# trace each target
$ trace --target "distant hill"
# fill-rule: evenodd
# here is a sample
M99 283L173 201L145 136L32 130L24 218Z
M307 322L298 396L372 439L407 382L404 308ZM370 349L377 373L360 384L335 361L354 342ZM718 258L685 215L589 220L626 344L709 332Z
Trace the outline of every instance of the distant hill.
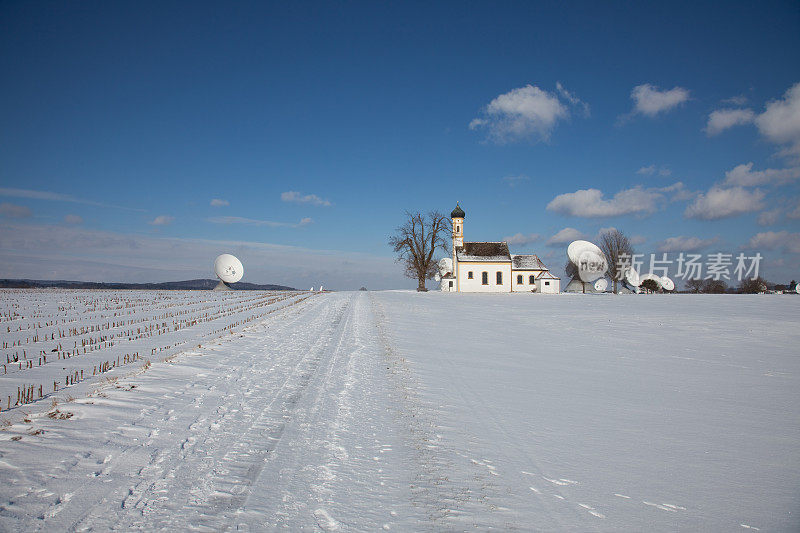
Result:
M208 279L200 279L158 283L109 283L61 280L0 279L0 288L58 288L81 289L128 289L151 290L211 290L218 284L218 280ZM268 284L258 284L243 282L239 282L231 285L236 290L297 290L292 287Z

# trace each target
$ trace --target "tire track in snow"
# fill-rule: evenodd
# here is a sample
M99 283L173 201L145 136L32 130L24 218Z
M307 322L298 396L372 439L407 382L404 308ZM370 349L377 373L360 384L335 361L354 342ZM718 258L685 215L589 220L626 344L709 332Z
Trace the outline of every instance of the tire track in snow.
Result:
M254 485L250 496L237 517L237 527L258 530L284 529L294 531L306 529L370 531L398 527L413 528L419 518L411 509L407 459L392 412L392 404L387 392L388 382L367 294L355 293L349 296L348 307L337 332L330 340L329 351L313 377L290 425L280 451L267 466Z
M108 432L101 448L118 448L101 472L92 472L99 481L78 486L76 501L81 503L65 510L62 502L53 507L64 511L59 523L70 520L72 530L114 527L126 522L125 517L152 515L161 506L174 508L186 503L190 491L196 489L193 468L197 468L197 476L212 470L218 457L240 434L239 425L251 418L257 406L248 404L247 384L264 375L264 371L255 373L251 369L275 363L284 373L301 363L277 349L274 361L252 346L265 340L254 332L271 331L274 338L290 338L292 329L316 313L316 324L326 325L326 306L314 299L301 305L287 307L256 325L245 328L240 335L229 335L197 352L187 352L177 361L154 365L147 374L135 380L139 385L139 391L150 388L160 394L141 403L134 397L119 398L126 412L139 406L141 413L138 418ZM98 392L98 398L86 403L114 400L121 393L112 389ZM67 471L64 476L76 477L79 473ZM250 350L236 352L244 343ZM46 519L38 527L47 527ZM205 405L207 395L211 401ZM171 485L175 493L168 492Z
M397 408L396 415L407 432L406 437L415 450L413 465L412 504L424 512L425 519L417 524L415 530L437 530L467 527L483 527L476 522L489 515L493 510L482 489L492 484L484 470L470 470L466 477L459 476L459 470L454 461L455 455L462 455L444 442L434 419L435 411L420 398L420 386L406 360L396 349L388 331L386 315L381 302L371 297L372 307L384 352L384 358L392 374L394 387L393 394Z
M327 341L336 330L344 312L343 305L334 307L320 303L311 323L304 323L309 317L304 314L287 323L280 322L277 329L266 338L258 332L251 333L250 344L259 344L261 348L241 347L252 351L251 364L236 364L240 375L232 389L251 393L245 397L239 396L222 404L220 425L227 420L223 434L230 437L215 441L210 460L201 452L182 459L176 469L180 473L158 480L144 500L146 512L129 523L131 527L146 528L184 527L222 529L230 525L232 515L246 500L249 489L263 467L266 456L272 452L281 438L286 424L291 418L297 402L322 359ZM168 506L158 498L161 493L171 494ZM263 357L269 354L274 357L266 359L272 364L264 365ZM210 433L209 439L220 433L219 429Z

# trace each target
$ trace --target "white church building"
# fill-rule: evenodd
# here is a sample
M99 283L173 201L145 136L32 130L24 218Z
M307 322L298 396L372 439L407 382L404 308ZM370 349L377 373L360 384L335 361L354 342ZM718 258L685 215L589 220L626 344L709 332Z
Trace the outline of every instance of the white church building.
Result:
M536 255L527 255L511 254L507 242L464 242L464 226L465 212L458 204L451 214L452 226L452 271L445 273L441 280L441 290L449 292L535 292L547 294L556 294L560 292L560 279L552 274Z

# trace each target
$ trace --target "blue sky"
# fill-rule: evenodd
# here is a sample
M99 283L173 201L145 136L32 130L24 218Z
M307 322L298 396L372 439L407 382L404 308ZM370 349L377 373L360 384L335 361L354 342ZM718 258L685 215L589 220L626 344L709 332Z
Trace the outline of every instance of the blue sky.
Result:
M0 191L0 277L149 281L209 277L214 254L231 251L242 256L246 281L353 288L409 287L385 242L407 209L450 211L458 199L466 212L466 240L511 240L513 251L538 253L556 273L563 268L566 238L613 226L636 238L637 251L762 252L764 276L779 283L800 277L800 52L800 6L795 2L630 4L430 3L121 3L4 2L0 7Z

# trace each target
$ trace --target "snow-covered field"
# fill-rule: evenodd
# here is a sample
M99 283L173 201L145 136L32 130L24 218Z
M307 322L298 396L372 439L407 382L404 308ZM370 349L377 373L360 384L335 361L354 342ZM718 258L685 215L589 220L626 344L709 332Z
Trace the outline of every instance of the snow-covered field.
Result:
M711 295L642 296L418 293L413 292L297 293L163 293L132 291L5 291L0 294L4 362L25 348L24 364L6 362L6 374L1 374L0 481L0 530L196 529L413 531L430 530L659 531L797 531L800 527L800 358L799 297ZM18 386L42 384L44 398L14 407ZM65 377L83 369L84 377L67 386ZM96 368L119 357L122 362L99 374ZM58 317L68 322L47 326Z

